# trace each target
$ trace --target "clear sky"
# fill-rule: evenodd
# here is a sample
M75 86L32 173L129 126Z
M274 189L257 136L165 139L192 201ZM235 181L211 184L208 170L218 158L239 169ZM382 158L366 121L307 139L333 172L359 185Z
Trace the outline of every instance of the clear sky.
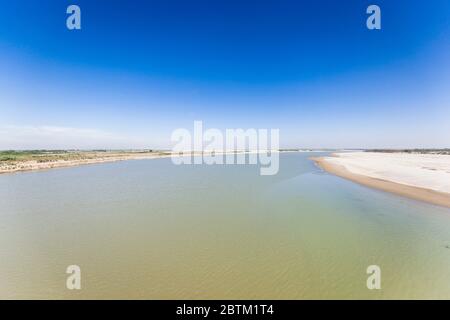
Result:
M450 0L405 1L397 0L334 0L285 1L189 0L130 1L102 0L54 0L12 1L0 0L0 149L74 148L169 148L172 130L182 127L192 129L194 120L203 120L205 128L280 128L281 147L371 148L376 147L450 147ZM66 7L71 4L79 4L82 14L82 30L70 31L66 28ZM366 29L366 9L372 3L381 7L382 30Z

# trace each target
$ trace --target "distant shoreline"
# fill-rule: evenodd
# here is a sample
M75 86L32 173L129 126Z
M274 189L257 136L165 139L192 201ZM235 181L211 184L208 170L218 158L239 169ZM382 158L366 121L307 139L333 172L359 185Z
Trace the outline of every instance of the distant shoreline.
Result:
M56 168L74 167L76 166L106 163L129 160L156 159L170 157L171 153L157 152L145 152L141 153L137 152L74 152L67 154L50 154L49 156L37 155L28 159L22 159L14 161L5 161L0 164L0 174L17 173L31 171L46 170ZM44 157L41 161L40 157Z
M395 181L394 176L389 177L389 173L384 173L383 178L375 176L375 173L379 168L370 168L370 162L368 165L361 156L361 168L357 168L362 172L362 168L368 172L365 174L357 173L356 165L353 163L346 162L346 158L351 158L352 154L347 154L345 158L339 158L343 155L338 153L328 157L311 158L319 167L328 172L337 176L344 178L362 185L370 187L395 194L409 198L426 202L450 208L450 193L432 189L429 187L421 186L419 181L416 186ZM396 159L387 159L384 164L387 172L390 163L394 164L392 171L398 170L402 170L399 176L408 174L412 175L416 174L418 176L422 173L423 167L417 167L416 171L410 169L410 171L403 170L400 164L394 163ZM367 160L372 156L368 153L364 153ZM430 170L438 170L435 168L426 168ZM444 156L449 158L445 160L450 160L450 156ZM419 165L420 161L419 159L416 164ZM373 169L374 174L369 171Z
M161 159L180 155L173 155L171 151L166 151L162 150L158 151L141 151L137 150L125 151L88 151L66 150L58 151L0 151L0 174L16 173L71 167L86 165L106 163L121 161L132 160ZM256 151L231 151L227 152L218 152L218 154L247 153L253 153ZM276 152L315 152L311 150L295 150L290 149L286 150L280 150ZM207 155L212 153L206 151L204 152L194 151L189 154L193 156Z

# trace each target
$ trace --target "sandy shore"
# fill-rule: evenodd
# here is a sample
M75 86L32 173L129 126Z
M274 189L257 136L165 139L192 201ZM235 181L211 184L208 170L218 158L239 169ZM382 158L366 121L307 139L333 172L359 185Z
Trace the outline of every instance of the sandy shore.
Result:
M28 171L43 170L55 168L70 167L83 165L104 163L111 162L130 160L153 159L162 158L171 156L170 154L162 153L131 153L95 153L83 154L83 157L71 159L51 159L47 161L37 160L30 160L7 163L0 164L0 174Z
M336 175L364 185L418 200L424 201L450 208L450 155L422 154L365 152L350 152L346 153L336 153L330 157L312 158L320 167L329 172Z
M17 159L5 161L0 161L0 174L13 173L17 172L43 170L84 165L105 163L112 162L130 160L134 160L155 159L171 157L179 157L179 154L173 154L169 151L140 152L138 151L111 151L101 152L89 151L63 152L58 153L46 152L38 152L31 154L21 154ZM218 152L215 154L230 154L253 153L259 153L256 151L230 151L228 152ZM203 152L196 152L187 153L183 156L196 156L209 155L212 153L207 151Z

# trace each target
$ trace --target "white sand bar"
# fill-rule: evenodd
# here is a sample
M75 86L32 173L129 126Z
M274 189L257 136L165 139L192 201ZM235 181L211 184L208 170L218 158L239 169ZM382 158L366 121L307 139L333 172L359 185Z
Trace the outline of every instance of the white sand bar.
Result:
M445 193L450 193L450 155L426 154L404 153L355 152L350 152L346 153L338 153L331 157L325 157L321 159L331 165L343 166L347 171L355 174L373 178L380 179L410 186L427 189Z

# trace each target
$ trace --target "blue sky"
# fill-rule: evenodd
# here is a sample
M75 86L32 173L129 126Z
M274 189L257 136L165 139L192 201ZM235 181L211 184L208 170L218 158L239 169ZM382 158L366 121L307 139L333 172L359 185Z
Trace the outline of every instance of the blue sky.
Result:
M450 147L450 2L446 0L412 1L317 0L301 1L170 0L150 1L78 0L0 1L0 149L71 148L170 148L170 132L181 127L192 129L194 120L203 120L205 128L280 128L281 147L374 148L379 147ZM70 31L66 28L66 7L71 4L79 4L82 14L82 30ZM370 31L366 27L366 7L371 4L380 5L383 29Z

